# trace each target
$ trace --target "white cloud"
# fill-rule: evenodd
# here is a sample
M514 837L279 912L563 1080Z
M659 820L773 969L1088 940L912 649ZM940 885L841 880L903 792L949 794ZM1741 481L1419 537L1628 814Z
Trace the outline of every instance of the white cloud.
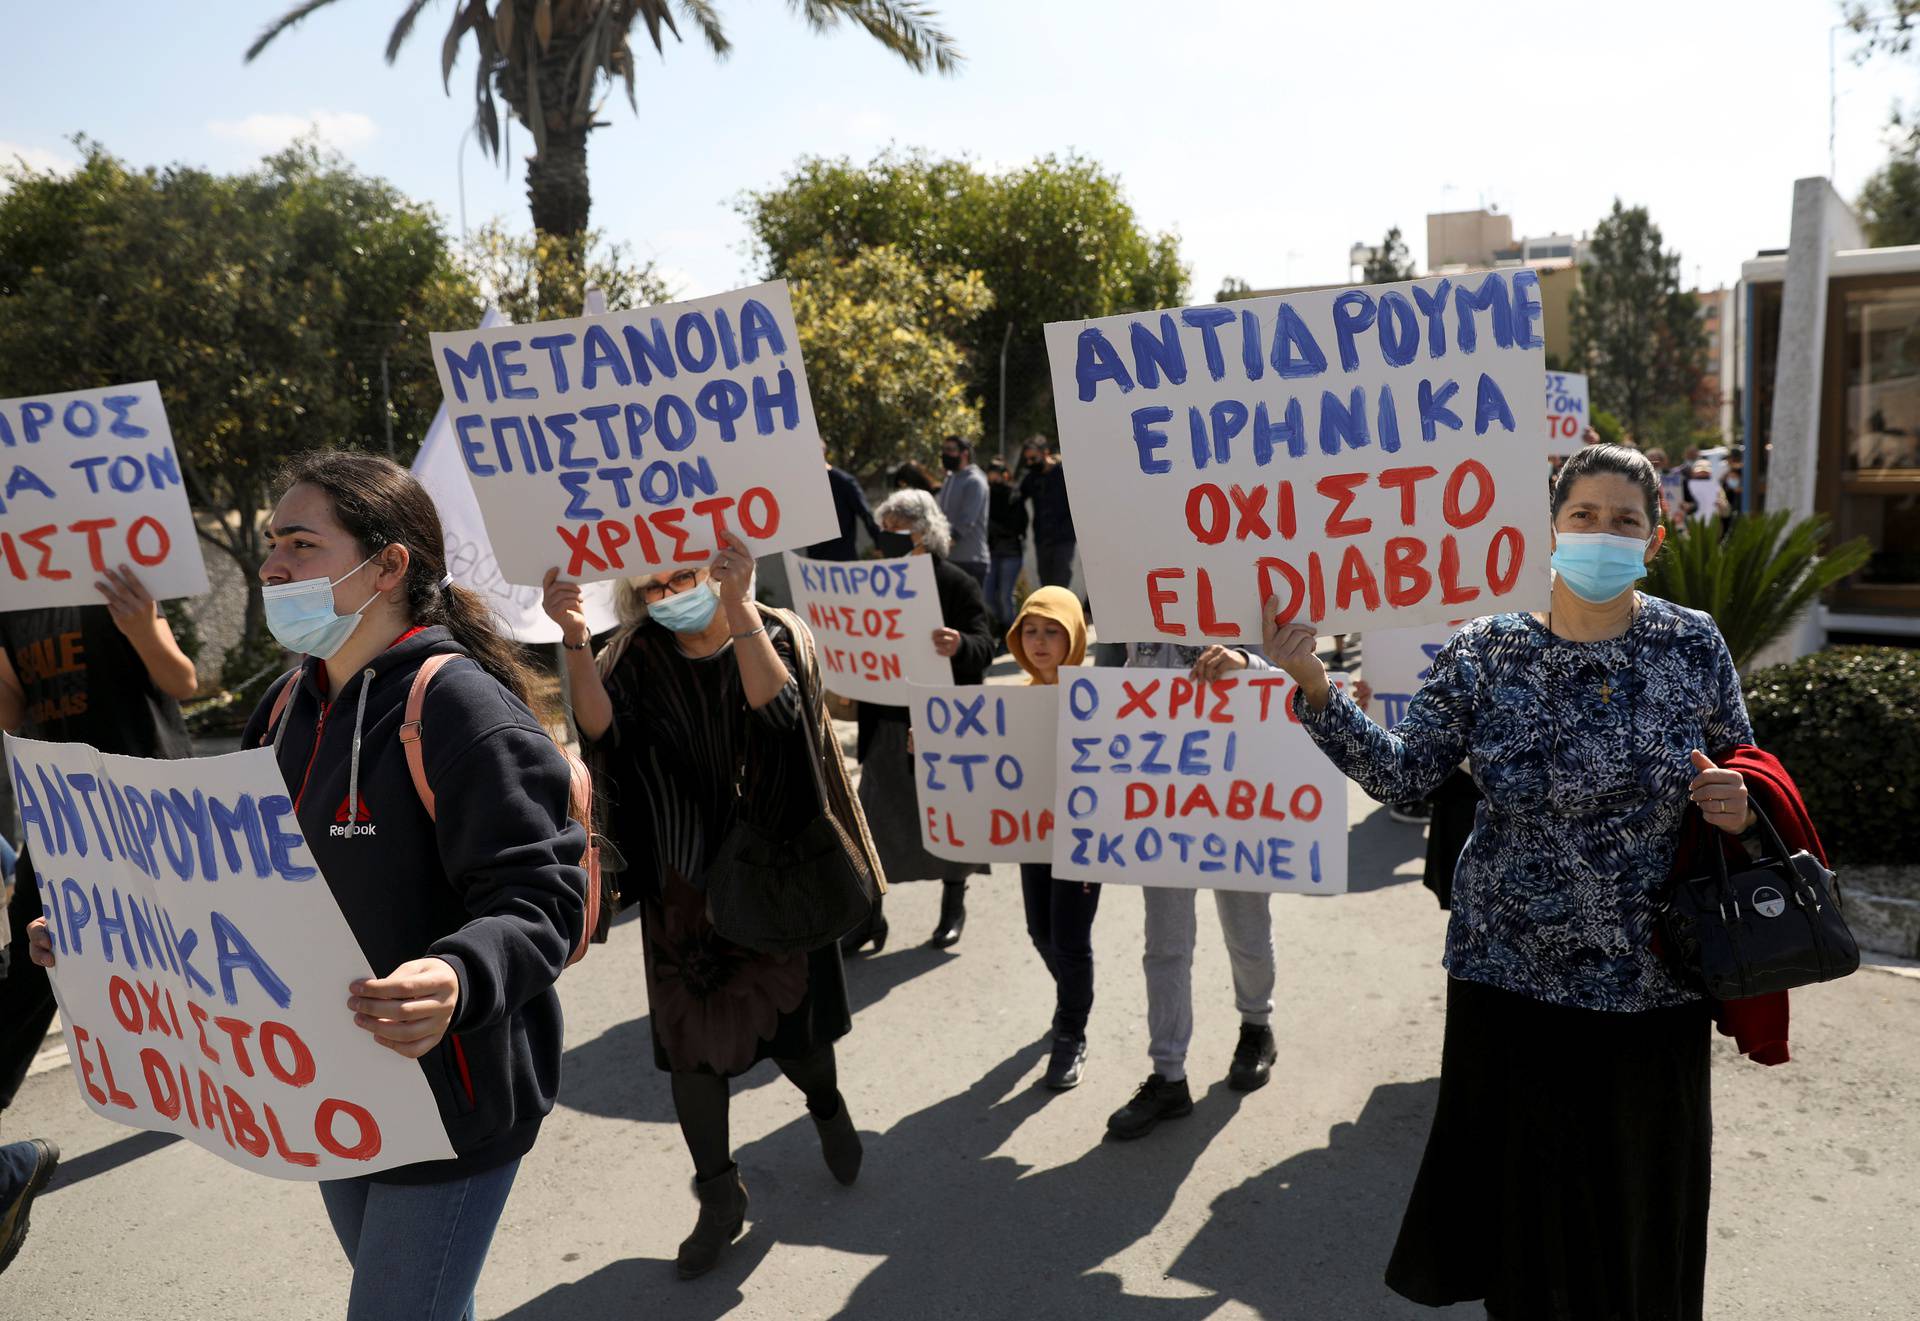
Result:
M36 147L0 139L0 169L16 168L23 164L32 171L65 174L71 172L78 163L73 157L63 152Z
M290 113L257 113L238 120L212 120L206 126L215 137L244 143L263 152L277 150L304 136L316 136L328 145L343 150L365 143L377 134L377 126L372 118L359 112L314 110L303 116Z

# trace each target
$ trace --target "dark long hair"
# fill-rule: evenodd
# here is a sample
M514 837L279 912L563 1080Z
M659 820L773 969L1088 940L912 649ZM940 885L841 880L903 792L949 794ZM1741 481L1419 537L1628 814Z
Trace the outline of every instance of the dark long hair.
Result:
M1574 452L1561 467L1552 491L1551 515L1556 518L1571 493L1573 484L1581 478L1598 475L1616 475L1626 477L1640 488L1645 502L1649 529L1660 526L1661 491L1660 478L1650 460L1638 450L1619 445L1600 444L1582 447Z
M491 611L475 593L457 586L439 587L447 572L443 529L431 497L410 472L384 457L349 451L317 451L291 459L279 473L280 490L304 483L325 491L332 500L336 519L355 539L363 555L372 555L395 543L406 546L411 556L403 588L408 619L417 626L442 625L481 667L539 715L534 673L513 642L496 631Z

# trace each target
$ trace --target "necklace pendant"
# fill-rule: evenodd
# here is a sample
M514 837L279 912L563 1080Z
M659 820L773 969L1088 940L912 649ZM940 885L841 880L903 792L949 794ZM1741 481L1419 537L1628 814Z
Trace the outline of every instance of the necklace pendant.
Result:
M1609 682L1603 680L1599 690L1600 699L1603 704L1610 704L1610 698L1613 690Z

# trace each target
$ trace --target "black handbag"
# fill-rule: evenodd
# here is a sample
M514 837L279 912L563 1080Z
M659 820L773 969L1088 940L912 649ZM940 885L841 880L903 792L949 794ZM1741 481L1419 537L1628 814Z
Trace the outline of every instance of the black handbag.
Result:
M782 838L747 817L743 800L736 792L734 817L707 873L705 886L710 920L722 938L747 949L777 955L811 951L832 944L868 919L879 898L879 887L863 854L832 813L815 735L817 706L802 679L801 718L816 799L816 814L791 838Z
M1736 1000L1836 979L1854 972L1860 964L1859 948L1841 913L1839 888L1835 875L1805 850L1790 851L1758 802L1751 804L1772 854L1730 876L1721 840L1710 839L1711 868L1706 874L1674 883L1658 916L1667 957L1687 981L1716 1000Z

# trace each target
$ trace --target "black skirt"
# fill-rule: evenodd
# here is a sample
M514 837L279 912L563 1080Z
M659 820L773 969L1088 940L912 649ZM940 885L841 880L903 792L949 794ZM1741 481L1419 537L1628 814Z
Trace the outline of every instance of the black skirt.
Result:
M1496 1321L1701 1321L1710 1183L1709 1006L1704 1002L1628 1015L1564 1007L1456 978L1449 983L1441 1082L1432 1132L1386 1275L1388 1286L1415 1302L1437 1307L1483 1298Z

